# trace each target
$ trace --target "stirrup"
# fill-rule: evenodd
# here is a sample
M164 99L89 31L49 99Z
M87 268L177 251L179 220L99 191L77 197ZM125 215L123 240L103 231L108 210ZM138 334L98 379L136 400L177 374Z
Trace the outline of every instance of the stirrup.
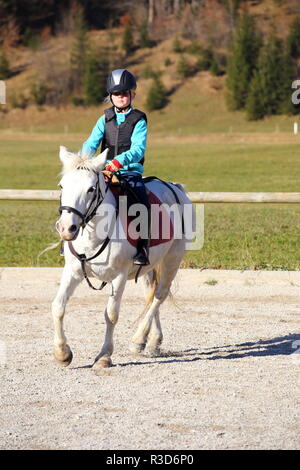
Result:
M133 264L143 266L148 265L150 264L148 256L148 251L146 247L142 245L133 258Z
M145 266L150 264L149 260L146 254L141 252L135 255L133 259L133 264L136 265Z

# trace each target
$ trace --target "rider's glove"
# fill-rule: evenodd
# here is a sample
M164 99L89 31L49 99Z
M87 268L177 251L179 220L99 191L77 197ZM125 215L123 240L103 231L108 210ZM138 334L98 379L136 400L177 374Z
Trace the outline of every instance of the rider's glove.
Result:
M123 166L117 159L113 159L106 165L105 169L112 172L116 172L120 169L124 167Z

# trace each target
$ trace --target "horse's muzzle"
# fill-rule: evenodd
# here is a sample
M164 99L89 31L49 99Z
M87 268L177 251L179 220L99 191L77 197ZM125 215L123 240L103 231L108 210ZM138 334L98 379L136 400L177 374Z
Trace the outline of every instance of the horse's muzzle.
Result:
M61 239L65 241L71 241L76 239L78 235L80 227L80 225L72 224L68 226L64 225L60 219L55 224L56 229L60 235Z

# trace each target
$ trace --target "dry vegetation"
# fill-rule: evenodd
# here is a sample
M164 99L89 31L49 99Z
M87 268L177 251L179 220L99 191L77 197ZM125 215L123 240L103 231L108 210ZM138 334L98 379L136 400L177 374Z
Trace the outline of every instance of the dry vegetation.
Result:
M189 68L195 69L198 58L193 51L193 47L210 47L218 56L218 60L225 65L230 46L230 40L235 27L237 15L230 7L231 2L221 3L217 0L205 0L197 11L192 7L201 2L174 2L166 1L160 2L152 2L154 6L154 16L151 20L147 2L124 2L123 11L117 1L117 7L120 8L119 26L100 30L89 30L88 35L88 43L100 49L108 46L110 59L116 67L127 66L139 77L141 88L145 97L152 80L145 79L145 71L160 72L162 81L171 99L182 83L182 79L178 74L177 69L181 54L174 52L174 40L179 38ZM70 105L70 94L68 89L70 78L70 58L74 40L74 11L70 10L60 17L53 37L50 27L46 25L34 37L37 42L29 42L30 48L22 45L21 37L15 22L11 19L5 26L0 27L0 41L10 62L11 76L7 80L7 105L0 108L0 117L1 127L12 125L19 112L15 112L13 108L25 109L32 101L32 91L34 86L44 86L51 90L48 94L46 104L60 106ZM241 9L247 8L255 18L260 29L266 34L276 25L277 34L282 38L286 37L292 19L300 8L297 1L279 2L274 0L254 1L241 2ZM148 14L148 33L158 41L153 48L137 48L130 54L126 54L122 47L124 29L131 24L134 43L138 45L141 26ZM212 92L222 90L224 81L221 77L209 77L205 74L197 73L196 78L199 90ZM126 8L133 5L129 13L125 12Z

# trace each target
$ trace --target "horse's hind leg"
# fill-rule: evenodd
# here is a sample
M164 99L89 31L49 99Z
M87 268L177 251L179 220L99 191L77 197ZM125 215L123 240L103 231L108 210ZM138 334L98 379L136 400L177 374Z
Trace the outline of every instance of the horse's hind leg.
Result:
M144 318L139 325L137 331L133 337L130 350L134 352L141 352L146 347L147 354L151 355L155 355L159 354L161 342L163 338L159 315L159 310L160 306L168 296L172 282L177 272L184 253L184 246L181 239L177 241L172 247L163 259L160 266L160 278L155 288L153 301Z
M62 276L59 289L55 298L52 304L52 313L54 324L54 356L57 363L63 366L67 366L71 363L73 356L72 352L67 342L65 334L64 335L63 321L66 305L69 298L72 294L77 285L81 282L82 278L81 276L75 277L70 268L65 266Z
M148 309L149 314L149 308L153 301L153 291L156 285L154 281L154 270L148 272L140 278L143 283L144 287L144 291L146 303L146 308L144 309L144 313ZM147 325L147 329L144 330L142 335L135 334L133 338L129 348L132 353L141 353L145 348L147 340L148 335L152 326L153 320L153 316L151 316ZM158 317L158 323L156 324L159 330L158 333L162 341L162 334ZM143 316L143 312L140 316L141 317Z
M136 332L133 337L130 347L130 351L135 353L139 353L143 351L147 344L147 352L151 354L157 354L162 340L162 334L159 317L159 308L162 302L164 301L168 294L168 290L164 293L158 291L157 286L155 290L154 298L149 308L144 317L141 321L138 327Z
M161 329L159 307L161 304L165 299L163 299L157 307L155 311L153 319L148 336L145 351L145 353L151 356L156 356L160 354L160 347L163 340L162 327Z

